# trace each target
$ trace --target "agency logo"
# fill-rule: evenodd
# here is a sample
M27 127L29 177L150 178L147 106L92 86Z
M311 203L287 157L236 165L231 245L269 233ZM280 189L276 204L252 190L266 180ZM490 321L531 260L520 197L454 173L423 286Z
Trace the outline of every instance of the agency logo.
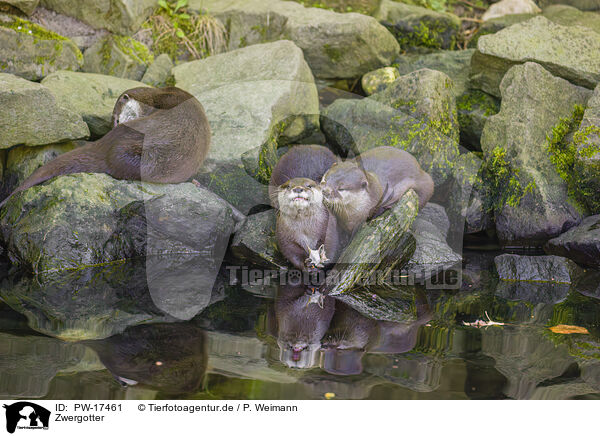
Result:
M9 433L14 433L16 429L48 429L51 412L43 407L31 402L21 401L23 402L17 402L10 405L2 405L6 410L6 428Z

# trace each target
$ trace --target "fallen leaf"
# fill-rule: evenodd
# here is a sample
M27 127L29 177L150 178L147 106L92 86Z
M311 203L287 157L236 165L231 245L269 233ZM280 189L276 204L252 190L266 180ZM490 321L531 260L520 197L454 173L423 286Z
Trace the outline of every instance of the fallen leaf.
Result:
M550 330L555 333L560 334L589 334L589 332L586 328L577 326L561 324L551 327L550 326Z
M329 392L324 394L325 399L333 399L335 397L335 393L334 393Z

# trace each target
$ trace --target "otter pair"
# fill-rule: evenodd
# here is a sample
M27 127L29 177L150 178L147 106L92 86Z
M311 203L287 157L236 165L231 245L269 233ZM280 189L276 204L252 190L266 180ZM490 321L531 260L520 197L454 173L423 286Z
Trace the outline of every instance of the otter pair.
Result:
M176 87L160 88L139 87L125 91L118 99L114 108L112 118L113 129L100 139L61 155L36 170L0 204L0 208L15 194L57 176L83 172L106 173L118 179L137 180L159 183L176 183L185 182L196 173L202 164L208 152L211 134L209 124L202 105L190 94Z
M269 190L273 205L279 210L278 214L276 234L280 251L298 269L321 268L329 261L335 261L344 240L351 235L368 219L378 216L395 204L408 189L413 189L419 197L419 204L422 208L432 196L434 187L432 178L421 169L415 158L405 151L387 146L378 147L367 151L353 159L341 161L327 148L315 145L295 146L282 157L273 170Z

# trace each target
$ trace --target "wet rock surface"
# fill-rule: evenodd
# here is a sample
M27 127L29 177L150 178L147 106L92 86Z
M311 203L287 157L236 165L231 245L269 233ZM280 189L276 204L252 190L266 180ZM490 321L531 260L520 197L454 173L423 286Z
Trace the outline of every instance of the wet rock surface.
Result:
M577 226L551 240L545 245L545 249L548 253L569 258L580 264L587 265L598 268L600 265L600 215L594 215L586 218Z

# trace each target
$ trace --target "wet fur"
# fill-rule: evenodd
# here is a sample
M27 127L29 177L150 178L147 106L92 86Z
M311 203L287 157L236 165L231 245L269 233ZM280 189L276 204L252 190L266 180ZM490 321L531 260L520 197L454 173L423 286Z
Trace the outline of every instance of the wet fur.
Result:
M57 176L83 172L108 174L117 179L136 180L159 183L178 183L186 181L198 171L208 152L210 141L210 128L203 107L191 94L174 87L161 89L147 88L135 88L124 92L118 99L113 112L113 129L98 140L59 156L36 170L14 191L0 205L2 206L15 194ZM140 102L140 117L123 123L118 122L120 113L132 99Z

